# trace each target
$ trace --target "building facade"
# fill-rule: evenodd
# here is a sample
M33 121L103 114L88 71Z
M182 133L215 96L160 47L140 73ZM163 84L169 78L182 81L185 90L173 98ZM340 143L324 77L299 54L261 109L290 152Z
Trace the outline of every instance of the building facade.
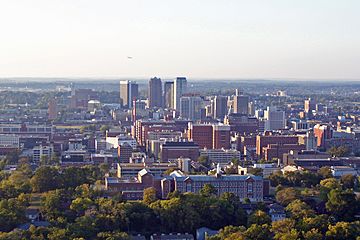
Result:
M150 79L149 84L148 94L149 98L149 107L151 108L158 107L162 107L162 83L160 78L155 77Z
M180 108L180 99L183 95L183 94L187 92L187 79L184 77L177 77L174 81L174 89L173 93L174 101L174 108L177 110L181 109Z
M132 108L134 98L137 99L138 97L138 84L135 82L127 80L123 80L121 81L120 82L120 100L122 104L123 107L128 108Z

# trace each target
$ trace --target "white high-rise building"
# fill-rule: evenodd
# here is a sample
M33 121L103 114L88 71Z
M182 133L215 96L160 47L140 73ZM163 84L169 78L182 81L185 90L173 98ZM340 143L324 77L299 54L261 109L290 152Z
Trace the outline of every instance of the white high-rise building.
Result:
M238 113L248 115L249 111L249 97L244 95L236 89L236 93L233 100L234 107L233 108L234 113Z
M185 96L180 98L180 116L181 118L195 121L201 119L201 113L202 101L201 97L195 96Z
M126 108L130 108L134 107L132 105L134 99L138 98L138 85L136 82L127 80L121 80L120 83L120 100L122 101L122 105Z
M186 94L187 88L187 79L184 77L177 77L174 81L174 106L176 110L179 110L180 106L180 99L185 92Z
M277 109L276 107L266 107L268 108L264 111L265 129L270 131L273 130L277 130L284 129L286 126L285 116L285 112Z

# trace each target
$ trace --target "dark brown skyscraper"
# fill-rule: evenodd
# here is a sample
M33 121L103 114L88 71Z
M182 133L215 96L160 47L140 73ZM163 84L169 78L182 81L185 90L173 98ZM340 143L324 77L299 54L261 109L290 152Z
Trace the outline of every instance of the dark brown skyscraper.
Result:
M157 107L162 107L162 86L161 79L156 77L150 79L149 84L148 95L149 93L149 106L150 108Z

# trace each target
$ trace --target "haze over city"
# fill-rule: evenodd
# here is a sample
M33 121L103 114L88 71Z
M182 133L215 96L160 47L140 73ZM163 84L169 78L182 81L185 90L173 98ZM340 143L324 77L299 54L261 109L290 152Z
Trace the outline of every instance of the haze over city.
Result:
M358 13L360 2L355 0L343 1L330 0L309 1L264 0L246 1L239 0L219 1L206 0L194 1L182 1L108 0L104 1L86 0L73 1L69 0L57 1L35 0L30 1L12 0L1 0L0 5L0 27L1 31L0 48L0 78L14 77L147 78L156 75L164 77L186 76L195 79L311 79L360 80L360 17Z
M216 0L146 0L0 0L0 240L314 240L360 240L360 1L310 0Z

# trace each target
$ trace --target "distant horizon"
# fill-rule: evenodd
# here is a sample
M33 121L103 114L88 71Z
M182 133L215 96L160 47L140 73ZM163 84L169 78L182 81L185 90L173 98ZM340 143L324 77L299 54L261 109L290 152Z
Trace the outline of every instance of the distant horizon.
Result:
M239 78L221 77L217 78L207 77L197 77L193 78L182 75L171 77L166 76L164 77L157 75L148 77L88 77L35 77L37 76L31 77L0 77L0 82L9 80L25 81L23 82L30 81L48 81L52 80L59 81L110 81L127 80L142 81L146 81L153 77L157 77L163 80L169 80L174 79L177 77L186 77L190 81L221 81L225 80L233 82L240 81L266 81L289 82L297 81L312 82L360 82L360 78L358 79L353 79L323 78L325 79L317 78Z

